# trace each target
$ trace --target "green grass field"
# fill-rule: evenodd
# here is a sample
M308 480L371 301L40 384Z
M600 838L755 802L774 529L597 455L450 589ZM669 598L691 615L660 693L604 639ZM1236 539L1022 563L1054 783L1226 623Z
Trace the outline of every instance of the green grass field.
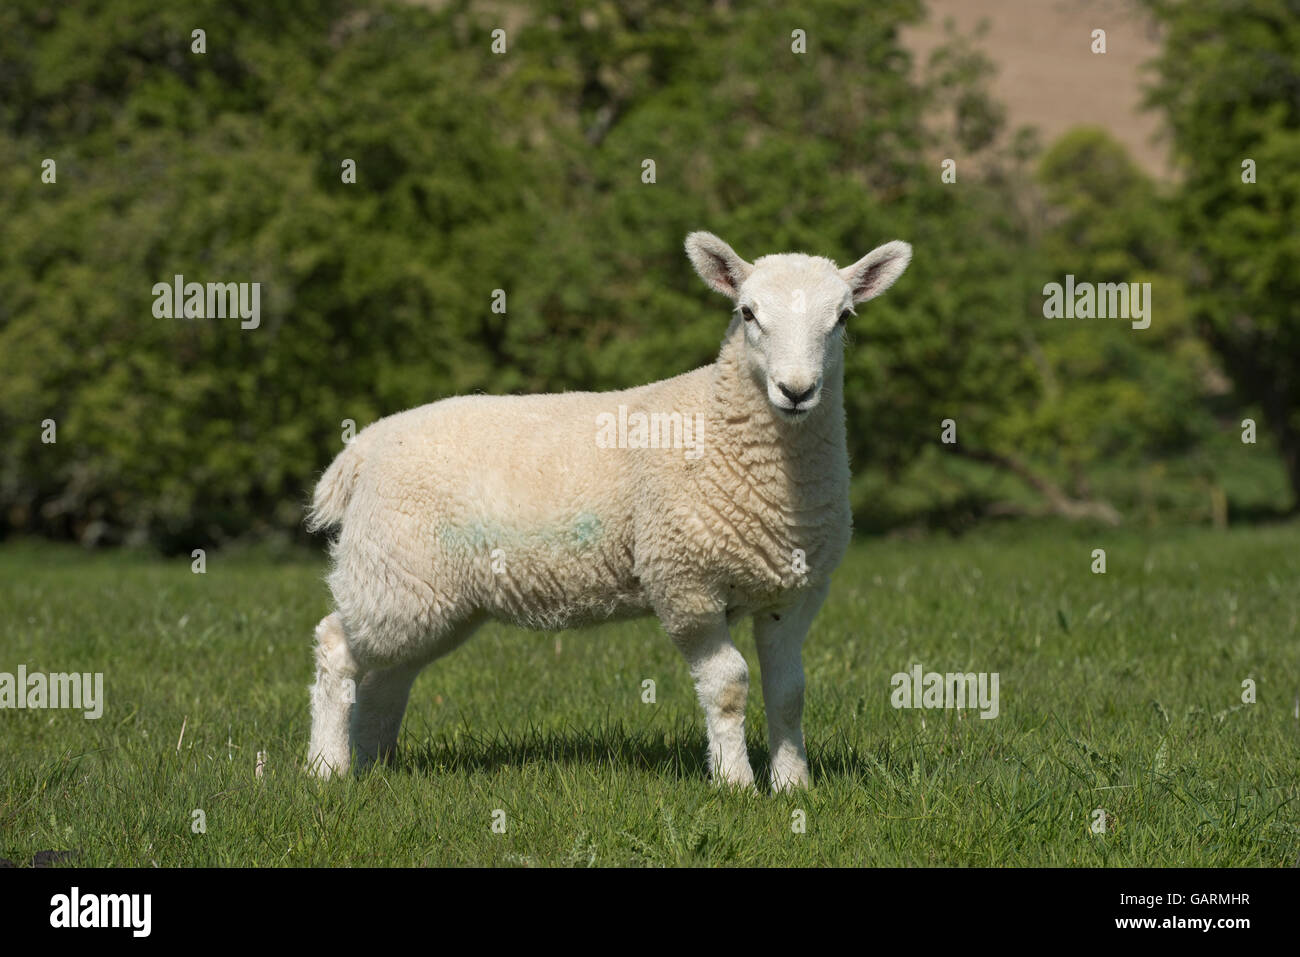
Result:
M851 550L804 651L809 691L804 721L815 787L782 797L722 791L704 780L704 729L683 662L653 620L553 635L489 626L464 648L426 670L413 691L397 765L323 784L297 771L307 745L312 628L328 608L323 561L234 552L209 554L206 575L192 574L189 561L20 543L0 547L0 672L104 672L106 705L99 721L71 711L0 710L0 856L24 863L40 850L75 850L77 864L106 866L287 865L992 865L1293 865L1300 853L1300 642L1300 526L1290 525L1231 531L1091 532L1054 526L993 528L959 540L867 541ZM998 672L1001 714L893 709L890 678L918 663L927 671ZM752 667L748 730L755 772L766 775L765 727L749 625L736 636ZM1107 574L1091 574L1092 548L1106 548ZM657 703L642 703L645 679L656 681ZM1256 682L1256 703L1242 702L1247 678ZM1099 807L1105 811L1106 833L1091 831ZM263 777L254 777L258 751L268 753ZM491 828L497 810L504 812L504 834Z

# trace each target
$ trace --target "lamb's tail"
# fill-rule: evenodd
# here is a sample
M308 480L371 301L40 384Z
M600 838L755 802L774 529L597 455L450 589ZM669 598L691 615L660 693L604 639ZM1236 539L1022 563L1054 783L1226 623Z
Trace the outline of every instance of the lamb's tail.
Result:
M339 454L323 474L315 488L306 523L308 530L313 532L341 524L347 507L352 497L363 460L354 438Z

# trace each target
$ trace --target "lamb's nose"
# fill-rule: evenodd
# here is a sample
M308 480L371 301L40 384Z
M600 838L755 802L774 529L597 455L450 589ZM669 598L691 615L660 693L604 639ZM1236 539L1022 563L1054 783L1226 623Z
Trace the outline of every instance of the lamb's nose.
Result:
M778 383L778 388L787 399L796 407L806 400L812 397L818 389L816 384L811 385L804 391L797 393L792 389L782 383Z

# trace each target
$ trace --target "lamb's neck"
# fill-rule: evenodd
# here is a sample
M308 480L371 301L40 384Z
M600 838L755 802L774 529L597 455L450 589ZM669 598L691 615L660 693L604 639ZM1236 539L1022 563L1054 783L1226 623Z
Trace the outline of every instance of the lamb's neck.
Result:
M826 486L847 472L847 459L842 368L825 378L819 404L801 421L791 421L781 416L768 401L764 384L756 381L749 369L745 354L744 333L738 322L730 329L714 368L712 404L709 414L714 435L732 435L739 441L727 444L729 448L765 449L764 457L777 456L782 462L784 475L801 485L807 480Z

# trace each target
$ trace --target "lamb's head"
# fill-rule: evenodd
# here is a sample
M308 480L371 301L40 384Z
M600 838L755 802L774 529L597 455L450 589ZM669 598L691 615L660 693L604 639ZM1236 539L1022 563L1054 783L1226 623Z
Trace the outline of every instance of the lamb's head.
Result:
M723 240L709 232L693 232L686 238L686 251L698 273L710 287L732 299L743 320L749 369L778 416L791 421L800 420L819 404L826 379L838 371L843 359L843 328L855 305L880 295L903 273L911 258L911 246L898 240L880 246L849 267L840 269L829 259L799 254L768 255L748 264Z

